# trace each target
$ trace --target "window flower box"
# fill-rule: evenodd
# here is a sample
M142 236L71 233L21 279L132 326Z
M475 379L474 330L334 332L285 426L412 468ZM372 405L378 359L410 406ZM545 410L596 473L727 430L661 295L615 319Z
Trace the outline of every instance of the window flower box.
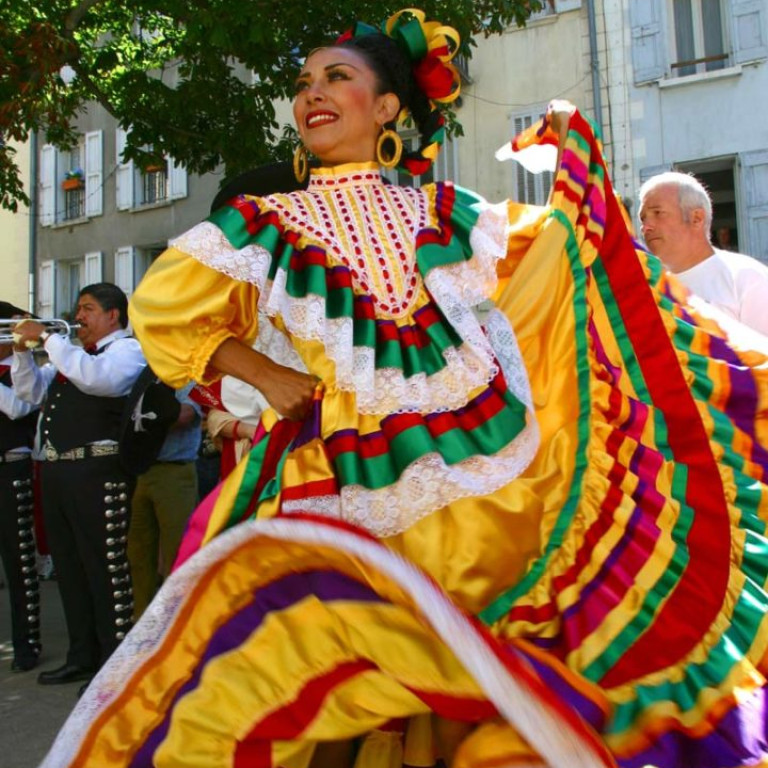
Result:
M80 189L84 187L84 182L82 178L78 177L68 177L61 182L61 186L64 191L70 191Z
M164 172L166 171L166 164L151 164L145 168L145 174Z

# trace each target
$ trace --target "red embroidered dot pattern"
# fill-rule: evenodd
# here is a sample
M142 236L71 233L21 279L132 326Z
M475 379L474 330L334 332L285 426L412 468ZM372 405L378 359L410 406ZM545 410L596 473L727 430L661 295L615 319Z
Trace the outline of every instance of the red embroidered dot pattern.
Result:
M355 292L370 295L379 316L399 317L408 313L419 294L421 280L415 260L414 246L419 230L426 226L428 219L428 197L423 191L384 184L378 170L336 172L326 168L318 175L312 175L307 192L289 197L280 195L272 198L284 221L299 228L309 240L323 247L330 259L348 267Z

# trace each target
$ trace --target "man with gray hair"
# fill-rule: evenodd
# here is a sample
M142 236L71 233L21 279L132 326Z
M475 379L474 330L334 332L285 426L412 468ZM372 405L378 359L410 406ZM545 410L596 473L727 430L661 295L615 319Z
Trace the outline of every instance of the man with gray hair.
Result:
M648 249L690 290L726 314L763 334L768 335L768 266L749 256L716 248L711 243L712 204L707 191L693 175L677 172L666 172L653 177L644 183L639 191L641 230Z

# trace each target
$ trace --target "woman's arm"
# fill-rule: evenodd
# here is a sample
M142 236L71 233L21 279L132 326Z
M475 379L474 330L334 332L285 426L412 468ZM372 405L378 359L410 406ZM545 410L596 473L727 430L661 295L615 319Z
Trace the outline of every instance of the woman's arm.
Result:
M237 339L228 337L216 350L210 359L210 365L221 373L231 375L254 386L262 393L272 407L282 415L292 420L300 420L306 416L316 387L318 383L318 378L281 365Z
M546 117L550 122L551 129L557 134L558 138L557 156L555 169L553 177L553 182L548 199L548 204L551 204L553 199L555 181L561 165L564 148L567 139L569 122L576 108L573 104L565 100L554 100L549 103L546 114Z

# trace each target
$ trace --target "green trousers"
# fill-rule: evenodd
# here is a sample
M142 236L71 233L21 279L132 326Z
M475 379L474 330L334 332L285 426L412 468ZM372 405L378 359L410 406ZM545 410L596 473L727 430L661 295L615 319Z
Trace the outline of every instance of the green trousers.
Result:
M158 462L137 478L136 488L133 496L127 550L131 571L134 599L134 618L138 619L154 596L162 581L170 573L187 522L197 503L197 480L195 462L173 463Z

